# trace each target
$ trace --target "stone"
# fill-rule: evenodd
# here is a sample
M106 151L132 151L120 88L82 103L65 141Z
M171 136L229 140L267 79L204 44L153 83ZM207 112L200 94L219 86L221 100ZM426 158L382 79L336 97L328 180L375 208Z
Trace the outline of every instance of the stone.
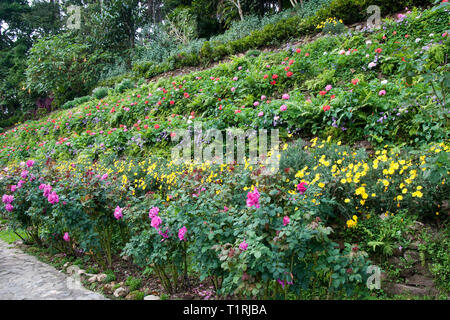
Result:
M112 282L103 286L104 292L107 294L112 294L114 289L113 289L116 284L115 282Z
M433 287L434 285L434 283L432 279L421 275L416 274L406 279L406 284L410 285L426 287Z
M63 266L64 270L65 269L70 265L70 262L66 262Z
M408 250L404 252L404 257L408 263L416 263L420 261L420 256L419 252L412 250Z
M148 295L144 297L144 300L160 300L160 297L159 297L155 295Z
M4 242L0 240L0 300L103 300L107 299L100 294L88 290L79 285L79 283L75 281L76 277L71 277L66 274L60 272L55 268L40 261L34 256L28 255L17 248L11 248Z
M424 266L421 265L423 264L418 264L414 267L415 269L416 274L423 275L430 275L430 273L426 265Z
M129 290L128 289L123 287L120 287L115 290L113 295L116 297L123 297L127 296Z
M94 276L91 276L88 280L89 283L93 283L97 281L97 275L92 275Z
M107 277L107 275L105 274L101 274L97 275L97 281L99 282L103 282Z
M428 290L425 288L420 288L418 287L401 284L396 283L389 286L385 289L386 291L387 292L393 295L400 294L407 294L419 296L423 296L428 294Z
M416 241L412 242L409 246L408 245L409 249L415 250L418 250L420 243L419 241Z
M400 271L400 277L405 278L409 277L413 275L414 275L415 272L413 268L405 268Z
M78 275L80 275L80 276L86 273L87 272L83 269L79 269L81 270L78 270Z

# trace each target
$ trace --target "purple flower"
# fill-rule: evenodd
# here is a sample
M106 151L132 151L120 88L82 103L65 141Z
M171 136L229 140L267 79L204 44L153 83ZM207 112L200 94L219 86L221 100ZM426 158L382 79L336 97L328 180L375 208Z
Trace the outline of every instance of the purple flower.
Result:
M152 219L157 216L159 212L159 208L157 207L152 207L149 211L149 218Z
M247 197L246 203L248 207L256 206L254 207L259 208L260 208L259 200L260 196L260 195L256 187L255 188L253 192L248 192Z
M12 205L8 203L8 204L5 205L5 209L9 212L12 212L13 208L13 206Z
M178 236L180 240L181 241L185 240L185 234L187 231L187 229L184 225L183 227L179 229Z
M59 196L55 193L57 192L53 192L48 195L48 202L52 204L55 204L59 202Z
M5 204L9 204L14 200L14 196L10 195L8 195L4 194L2 198L2 202Z
M279 110L283 112L287 110L287 106L283 104L280 108L281 109Z
M69 242L70 240L70 238L68 232L65 232L63 237L64 241Z
M114 212L114 217L118 220L120 220L123 216L123 209L118 206L117 206Z
M29 172L27 170L23 170L25 171L22 171L21 176L23 179L26 179L28 175Z
M26 162L26 166L30 168L35 164L35 161L33 160L29 160Z
M283 219L283 226L285 226L290 223L290 218L287 216L286 215Z
M239 248L240 250L245 251L247 250L248 246L248 245L245 240L244 238L243 242L240 243Z
M161 218L158 216L154 216L151 221L151 226L155 228L156 229L158 229L160 225L162 222Z

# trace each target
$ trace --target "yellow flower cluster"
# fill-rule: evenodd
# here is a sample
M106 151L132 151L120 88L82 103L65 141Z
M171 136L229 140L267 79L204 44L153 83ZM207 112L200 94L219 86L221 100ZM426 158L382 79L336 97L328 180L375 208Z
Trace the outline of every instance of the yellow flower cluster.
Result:
M348 222L346 223L348 228L352 228L356 226L357 225L357 221L358 219L356 215L353 215L352 219L346 221Z
M323 21L315 27L317 28L315 29L322 29L326 26L324 25L330 24L337 25L338 22L343 23L342 19L337 20L337 18L335 17L331 18L328 18L324 21Z

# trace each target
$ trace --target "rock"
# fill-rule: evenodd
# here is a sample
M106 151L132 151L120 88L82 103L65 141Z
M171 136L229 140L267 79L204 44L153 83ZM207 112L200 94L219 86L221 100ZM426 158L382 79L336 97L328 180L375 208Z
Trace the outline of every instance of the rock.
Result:
M394 257L390 257L388 260L388 262L392 265L396 265L398 266L402 264L402 262L400 258L393 256Z
M15 245L23 245L23 241L21 240L17 240L12 243Z
M80 276L86 273L87 272L83 269L79 269L81 270L78 270L78 275L80 275Z
M70 264L70 262L66 262L63 266L63 268L67 268Z
M116 297L123 297L127 296L129 290L128 289L123 287L120 287L115 290L113 295Z
M412 250L408 250L404 253L404 257L408 263L415 263L420 261L420 254L416 251Z
M415 268L415 273L421 275L430 275L430 273L427 267L428 266L422 266L421 264L417 264L414 268Z
M432 279L421 275L416 274L406 279L406 284L410 285L426 287L433 287L434 285L434 283Z
M419 241L416 241L414 242L409 245L409 249L416 250L418 250L420 243Z
M107 275L105 274L99 274L101 275L97 275L97 281L99 282L103 282L107 277Z
M412 230L417 231L421 230L424 226L424 224L418 221L415 221L413 225L409 228Z
M400 294L408 294L412 295L423 296L429 294L429 290L426 288L421 288L413 286L409 286L404 284L400 284L396 283L391 285L386 288L386 292L393 295Z
M91 276L88 280L89 283L93 283L99 280L97 280L97 275L92 275L94 276Z
M400 277L406 278L414 275L415 272L413 268L405 268L400 271Z
M144 300L160 300L160 297L153 295L148 295L144 297Z
M116 284L115 282L111 282L111 283L104 285L103 289L106 294L111 294L113 291L113 289Z

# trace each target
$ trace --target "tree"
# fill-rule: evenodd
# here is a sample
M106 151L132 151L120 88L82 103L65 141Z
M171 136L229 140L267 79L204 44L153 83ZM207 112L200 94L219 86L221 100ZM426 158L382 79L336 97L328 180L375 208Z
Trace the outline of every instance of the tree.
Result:
M27 61L26 78L26 88L34 92L39 93L41 97L54 96L55 100L55 105L58 106L71 99L85 95L96 85L99 75L105 66L113 61L114 55L110 52L90 45L71 32L66 32L59 35L42 38L33 44Z
M188 8L178 8L173 11L166 18L168 29L169 34L175 37L179 41L185 45L192 40L196 38L197 34L197 23L196 18Z

